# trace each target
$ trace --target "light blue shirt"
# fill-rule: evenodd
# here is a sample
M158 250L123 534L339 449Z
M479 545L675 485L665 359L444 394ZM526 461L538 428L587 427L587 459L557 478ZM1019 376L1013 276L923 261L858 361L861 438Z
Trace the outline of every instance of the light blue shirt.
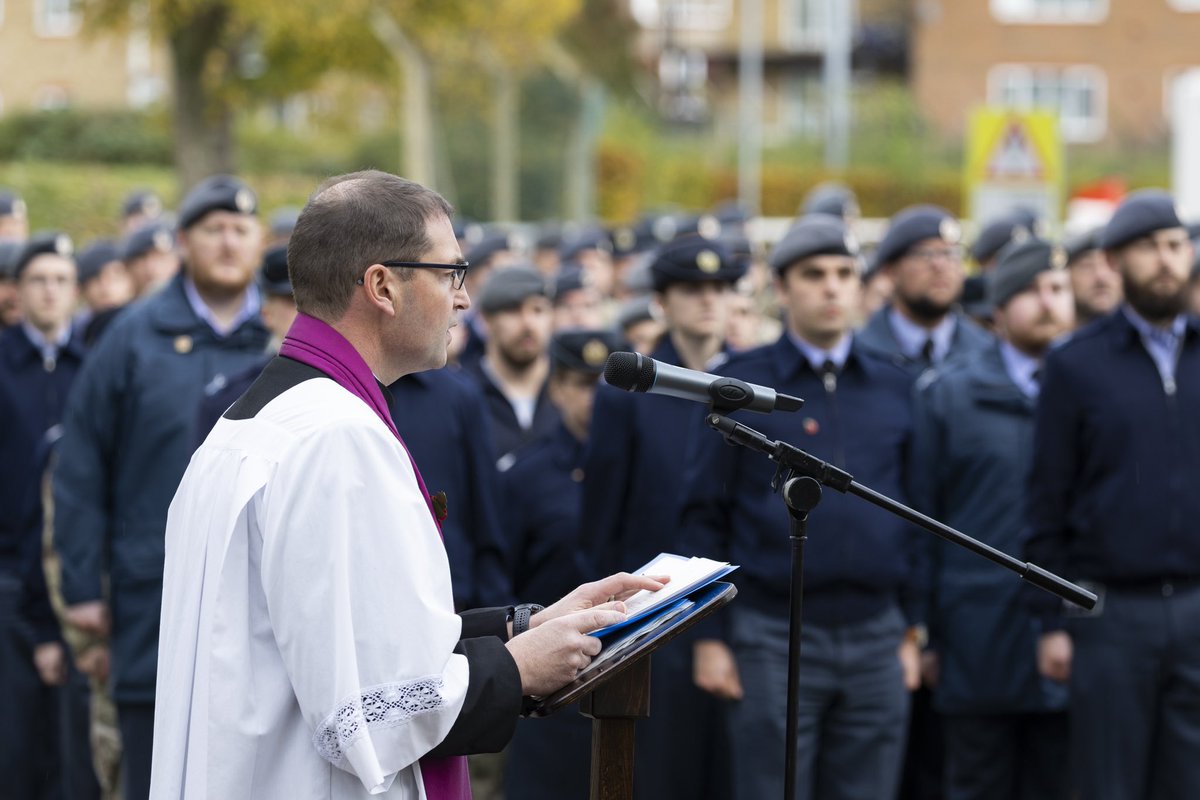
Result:
M815 369L819 372L826 361L832 362L838 372L842 370L849 355L852 339L851 334L847 333L829 350L824 350L815 346L799 337L789 330L787 334L790 340Z
M53 369L58 354L62 348L66 346L70 338L71 326L65 326L56 339L52 341L48 339L36 328L27 321L24 320L20 323L23 331L29 340L39 351L48 370Z
M890 308L887 313L888 322L903 354L912 360L923 360L922 352L928 339L932 338L933 342L931 361L933 365L940 364L949 354L958 320L954 314L948 314L933 329L928 329L913 322L900 313L894 308Z
M1031 399L1036 399L1040 389L1040 382L1037 375L1041 368L1042 361L1019 350L1009 342L1002 340L1000 344L1000 351L1006 371L1012 381L1025 396Z
M1168 394L1173 394L1175 385L1175 370L1186 328L1186 316L1181 314L1176 317L1168 330L1153 326L1127 304L1121 307L1129 321L1139 333L1144 347L1153 360L1160 374L1164 387Z
M243 324L259 313L261 302L259 290L256 284L252 283L247 287L243 304L241 308L230 323L224 326L218 321L212 311L204 302L190 277L184 277L184 289L187 300L194 313L210 327L220 338L225 338Z

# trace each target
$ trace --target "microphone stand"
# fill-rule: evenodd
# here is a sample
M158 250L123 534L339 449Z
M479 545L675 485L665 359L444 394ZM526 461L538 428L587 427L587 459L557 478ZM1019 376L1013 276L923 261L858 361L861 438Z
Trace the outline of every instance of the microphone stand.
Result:
M782 493L790 518L791 564L790 584L789 641L785 741L785 800L794 800L796 791L796 770L798 723L800 649L801 644L804 549L808 514L820 503L823 486L854 495L1014 572L1026 581L1090 611L1098 601L1096 595L1032 563L1019 560L856 482L849 473L785 442L771 440L756 430L724 416L730 410L715 401L706 419L708 425L722 434L727 442L766 454L778 466L771 488Z

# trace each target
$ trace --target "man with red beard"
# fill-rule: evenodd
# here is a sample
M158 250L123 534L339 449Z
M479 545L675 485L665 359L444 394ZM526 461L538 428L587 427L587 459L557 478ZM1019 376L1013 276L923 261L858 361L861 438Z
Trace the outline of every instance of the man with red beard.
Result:
M1074 795L1096 800L1200 796L1200 763L1195 756L1200 730L1200 538L1195 532L1200 514L1200 364L1200 322L1185 315L1187 281L1194 250L1168 193L1149 189L1131 194L1118 208L1100 239L1106 258L1122 277L1126 301L1118 311L1090 325L1047 356L1035 420L1034 463L1030 478L1028 559L1093 590L1100 599L1092 612L1066 612L1055 602L1044 605L1038 660L1042 675L1069 682Z

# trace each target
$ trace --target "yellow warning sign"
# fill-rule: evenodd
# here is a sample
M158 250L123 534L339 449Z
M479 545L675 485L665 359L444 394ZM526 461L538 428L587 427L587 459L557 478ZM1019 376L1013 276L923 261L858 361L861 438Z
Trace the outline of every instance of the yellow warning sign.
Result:
M974 111L970 116L964 176L970 216L982 224L1016 206L1027 206L1048 220L1058 220L1063 176L1063 158L1057 118L1051 111L1021 111L997 107L984 107Z

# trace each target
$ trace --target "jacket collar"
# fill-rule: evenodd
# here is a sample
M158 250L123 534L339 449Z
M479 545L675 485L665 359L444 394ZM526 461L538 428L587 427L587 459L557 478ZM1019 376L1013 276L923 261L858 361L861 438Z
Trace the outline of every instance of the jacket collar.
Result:
M214 338L218 336L207 323L198 317L188 301L184 287L184 274L181 270L177 275L156 294L146 299L150 323L157 330L166 335L180 335L205 336ZM266 331L260 317L255 315L230 332L224 339L236 341L241 337Z

